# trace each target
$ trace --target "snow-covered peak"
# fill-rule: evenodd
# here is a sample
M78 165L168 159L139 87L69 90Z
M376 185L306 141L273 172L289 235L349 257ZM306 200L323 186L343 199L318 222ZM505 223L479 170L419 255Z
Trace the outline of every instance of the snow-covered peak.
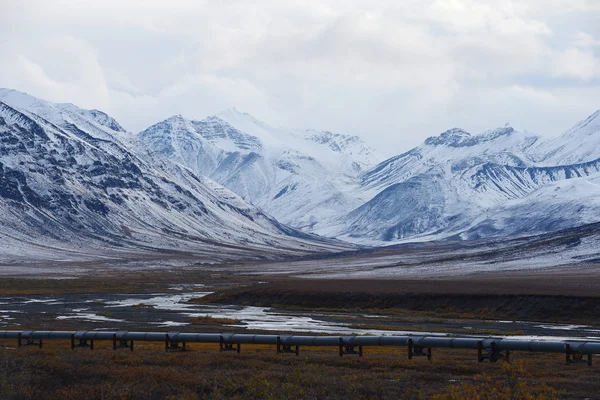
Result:
M479 135L480 141L491 141L501 137L504 137L512 135L516 132L514 128L508 124L503 127L493 129L486 131Z
M426 145L436 146L443 145L451 147L460 147L471 138L471 135L467 132L460 128L453 128L444 132L438 136L430 137L425 140Z
M405 181L421 174L438 174L442 171L446 171L450 174L459 173L480 164L490 163L518 167L525 167L533 164L528 149L540 139L537 135L517 131L507 124L506 126L486 131L478 135L472 135L459 128L454 128L447 131L438 136L429 138L421 145L404 154L389 159L381 163L363 175L363 184L370 190L379 190L392 184Z
M300 131L294 131L295 134L303 138L310 143L310 145L316 144L320 147L328 150L342 157L349 157L348 162L354 164L353 166L358 172L369 168L381 161L380 155L372 148L365 143L360 137L341 134L328 131L320 131L311 129ZM325 157L330 158L330 156Z
M187 120L175 116L140 132L140 141L146 149L161 153L198 174L211 178L273 215L281 221L295 227L310 227L324 218L346 212L361 204L362 200L353 198L352 192L359 188L358 178L363 171L380 161L375 152L357 137L314 130L310 131L276 128L236 109L230 109L201 120Z
M28 112L42 118L47 121L55 125L68 130L70 126L75 126L79 129L95 138L105 140L128 140L129 136L126 131L116 120L105 113L96 109L90 110L82 109L70 103L52 103L47 101L16 90L3 88L5 89L0 89L0 100L15 109Z
M240 131L256 137L266 148L275 149L281 149L287 147L286 143L289 142L289 133L282 129L273 127L257 119L250 114L241 112L235 108L231 108L223 111L215 115L214 117L226 122Z
M162 154L171 156L181 151L181 149L187 147L186 143L191 142L196 143L202 147L205 145L204 141L201 136L197 133L191 122L185 119L180 115L174 115L147 128L138 135L142 143L150 149L162 153Z
M126 133L126 131L116 120L105 113L101 111L96 109L86 110L80 108L70 103L62 103L57 105L60 109L74 113L78 114L83 117L93 121L100 125L113 131L122 133Z
M214 115L214 116L225 121L250 121L255 124L260 125L266 126L268 125L259 120L250 114L240 111L237 108L233 107L232 108L226 109Z
M476 146L490 142L495 141L501 137L503 141L512 136L515 136L511 141L513 142L537 140L537 136L517 131L507 123L505 126L494 129L488 130L478 135L473 136L462 129L458 128L454 128L447 131L438 136L432 137L425 140L425 145L433 146L460 147L469 147Z
M216 116L212 116L200 121L186 119L179 114L168 118L148 128L139 134L142 138L146 138L152 137L155 142L160 139L163 145L168 145L172 149L174 141L179 143L175 147L179 146L183 150L190 148L203 143L202 147L214 147L211 152L216 153L222 151L227 153L236 152L246 153L249 152L259 152L262 148L260 140L253 136L244 133L235 128L225 121Z
M181 114L177 114L170 117L151 126L142 132L159 131L165 135L169 135L174 134L179 132L183 132L194 131L190 120L185 119Z
M186 120L180 115L174 115L164 120L152 125L139 134L146 134L150 132L155 132L159 131L165 135L170 134L176 130L176 128L180 127L185 126Z
M327 131L319 131L311 129L304 131L304 138L308 140L312 141L316 143L326 145L334 151L340 153L344 151L344 149L349 147L354 144L359 143L364 144L361 139L357 136L351 136L334 133Z
M176 114L164 120L171 123L176 123L181 122L185 120L181 114Z
M216 147L226 152L260 152L262 149L261 141L256 137L245 133L237 129L225 121L216 116L212 116L200 121L192 121L192 124L198 133Z
M581 137L597 135L599 143L600 141L600 110L597 111L584 120L580 122L563 134L564 137Z
M0 101L1 101L15 109L28 111L37 115L56 125L60 124L63 120L59 106L44 100L37 98L26 93L11 89L2 88L4 89L0 89Z
M367 145L358 137L310 129L303 130L299 129L288 129L280 127L274 127L261 121L249 114L240 111L232 107L204 120L211 122L222 121L247 135L253 136L261 143L263 151L268 155L279 157L283 154L296 154L301 157L313 158L323 165L335 171L344 174L356 175L364 170L373 166L381 160L377 152Z
M598 110L582 121L581 121L558 137L552 138L541 143L535 148L537 160L544 163L544 165L564 165L585 162L595 160L600 158L600 110Z

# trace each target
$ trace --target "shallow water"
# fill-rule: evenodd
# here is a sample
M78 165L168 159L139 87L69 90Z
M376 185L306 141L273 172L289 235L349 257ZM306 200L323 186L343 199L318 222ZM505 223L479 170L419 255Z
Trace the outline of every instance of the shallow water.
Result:
M598 338L600 330L586 325L557 324L521 321L475 321L472 326L463 324L415 323L420 331L399 330L359 329L353 326L372 322L389 324L389 316L373 314L350 314L335 312L288 311L264 307L189 303L191 299L206 296L212 292L180 292L191 287L184 285L175 285L175 293L82 295L36 296L0 297L0 303L7 305L6 310L0 310L0 325L4 329L25 326L30 323L44 321L84 321L89 323L89 329L142 329L186 327L190 329L190 318L207 316L217 319L233 319L241 322L225 326L224 330L239 332L246 329L266 331L328 334L397 335L448 335L440 332L422 332L429 327L438 331L445 326L467 330L484 329L495 329L509 332L519 330L525 332L524 336L509 335L516 338L557 338L556 333L560 332L561 337ZM202 326L196 326L193 330L202 331ZM410 322L402 322L403 327L410 326Z

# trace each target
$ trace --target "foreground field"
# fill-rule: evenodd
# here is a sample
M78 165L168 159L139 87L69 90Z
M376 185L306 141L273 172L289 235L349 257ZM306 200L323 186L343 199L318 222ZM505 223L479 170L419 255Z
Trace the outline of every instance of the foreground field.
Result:
M13 349L13 342L0 349L0 391L3 399L148 399L199 399L203 398L278 399L350 398L411 399L525 399L588 398L600 392L596 371L583 365L564 366L564 359L559 355L516 353L512 363L478 363L474 351L438 351L431 362L421 358L408 361L404 349L372 349L363 357L337 357L337 349L302 349L300 355L275 354L275 349L268 347L244 347L241 353L220 353L215 345L191 345L191 352L166 353L160 345L140 344L134 352L123 350L114 351L101 345L92 351L88 349L70 349L68 343L52 342L42 349L32 348Z
M347 398L458 399L592 399L600 393L597 368L579 364L565 366L564 354L511 353L511 363L478 363L475 351L453 350L435 350L431 363L422 358L407 359L406 348L369 348L364 357L337 356L337 349L301 348L300 356L277 354L272 347L245 346L240 354L219 352L217 345L190 345L191 352L168 354L160 344L136 343L135 352L110 349L108 344L101 343L94 349L69 349L69 343L49 342L41 349L31 347L16 349L14 342L0 342L0 391L2 399L196 399L200 398L281 399ZM317 309L338 314L364 328L359 316L372 312L393 316L394 325L378 322L378 329L439 325L440 330L448 327L452 319L469 318L468 324L503 316L525 316L530 320L599 324L600 280L585 272L470 276L453 279L395 280L306 280L283 276L247 276L237 273L225 274L189 269L176 272L159 271L65 280L0 279L0 300L16 296L72 296L94 299L101 293L105 299L124 293L181 293L182 285L204 285L199 289L215 292L201 302L273 306L293 312L312 313ZM14 313L15 319L3 321L4 329L107 329L111 323L47 318L34 309L31 313ZM238 321L200 316L190 320L192 325L176 328L182 331L236 331L226 325ZM141 303L113 310L105 317L124 318L154 313L150 305ZM89 307L99 310L107 305L98 301ZM67 306L61 302L49 308ZM569 331L560 331L559 335L569 335Z

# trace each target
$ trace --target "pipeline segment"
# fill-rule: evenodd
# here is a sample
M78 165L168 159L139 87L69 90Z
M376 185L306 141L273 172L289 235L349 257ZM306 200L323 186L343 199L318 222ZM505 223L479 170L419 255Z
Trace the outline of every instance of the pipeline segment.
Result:
M426 356L431 360L431 349L468 349L477 350L479 362L485 359L496 361L503 358L507 359L510 351L561 353L565 354L568 363L583 361L583 356L587 356L587 364L591 365L592 354L600 354L600 341L580 340L563 340L509 339L501 337L449 337L409 335L403 336L330 336L298 335L270 335L223 333L152 332L110 331L43 331L25 330L21 331L3 330L0 334L0 340L17 340L19 347L29 345L41 346L44 340L71 340L71 348L80 347L93 347L94 341L112 341L113 349L128 348L133 351L135 341L150 342L164 342L166 350L185 350L185 343L219 343L222 351L231 350L239 352L242 345L252 344L265 345L276 345L278 353L289 352L297 354L300 346L324 347L339 347L340 356L348 354L363 355L363 347L377 346L408 347L410 359L414 356Z

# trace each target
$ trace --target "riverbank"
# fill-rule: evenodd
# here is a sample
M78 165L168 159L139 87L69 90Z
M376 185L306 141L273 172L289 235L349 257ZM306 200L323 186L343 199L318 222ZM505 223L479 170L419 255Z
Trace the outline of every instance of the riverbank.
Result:
M570 324L600 324L600 280L593 278L583 280L577 277L522 275L518 276L474 276L457 279L431 280L366 280L294 279L224 288L198 300L201 304L236 304L250 306L311 310L335 310L373 312L388 314L406 314L410 312L434 317L449 318L506 319L536 321Z

